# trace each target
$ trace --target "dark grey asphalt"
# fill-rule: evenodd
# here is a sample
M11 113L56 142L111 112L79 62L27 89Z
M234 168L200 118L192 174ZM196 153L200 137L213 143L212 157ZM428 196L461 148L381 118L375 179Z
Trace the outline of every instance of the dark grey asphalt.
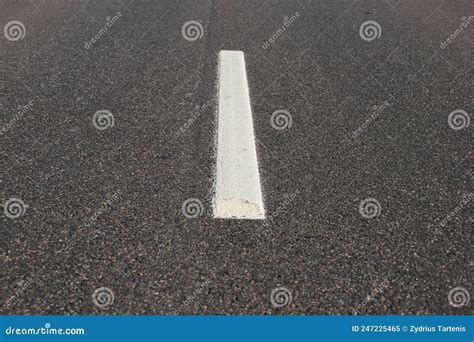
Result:
M461 25L463 16L474 15L473 1L301 1L219 1L215 0L139 1L0 0L0 27L15 19L26 27L25 38L14 42L0 36L0 108L2 128L2 204L12 197L21 198L28 207L20 219L1 218L0 303L4 314L331 314L443 314L467 314L472 305L450 306L448 292L459 285L472 294L472 202L463 205L462 199L472 195L472 125L456 131L448 125L448 114L461 108L472 116L474 21L443 50L439 45ZM217 55L221 49L245 51L265 206L271 222L218 220L212 218ZM181 211L182 202L194 197L204 202L204 212L199 218L186 218ZM198 20L205 30L202 39L186 41L180 32L184 22ZM101 131L92 126L93 113L104 108L114 115L114 127ZM114 303L102 309L94 305L91 294L99 287L108 287L114 292ZM381 25L381 37L369 42L359 36L359 26L370 19ZM270 125L271 114L278 109L290 111L293 125L282 131ZM270 301L271 290L282 285L292 293L291 303L276 309ZM368 220L359 213L360 202L373 197L381 204L380 216ZM123 15L87 50L85 46L118 11ZM355 138L352 133L372 116L374 106L389 103ZM284 20L298 12L299 16L281 31ZM266 49L262 47L274 34L276 38ZM33 100L31 109L20 109ZM191 117L191 125L181 130Z

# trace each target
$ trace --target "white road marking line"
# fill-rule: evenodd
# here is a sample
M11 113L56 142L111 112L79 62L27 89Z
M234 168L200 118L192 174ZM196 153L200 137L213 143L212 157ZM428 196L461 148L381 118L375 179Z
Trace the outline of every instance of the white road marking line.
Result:
M243 51L220 51L218 64L219 90L218 125L216 179L214 206L214 217L219 218L252 219L264 219L265 216L260 183L251 111L244 56Z

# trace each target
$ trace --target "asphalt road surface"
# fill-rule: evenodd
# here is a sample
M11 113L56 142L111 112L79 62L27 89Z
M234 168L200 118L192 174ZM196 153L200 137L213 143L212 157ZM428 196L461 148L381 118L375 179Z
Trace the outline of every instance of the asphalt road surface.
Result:
M3 314L467 314L472 312L472 152L474 5L471 0L363 1L216 0L140 1L0 0L0 24L4 29L0 41L0 82L2 190L0 302ZM214 219L212 207L215 181L218 53L222 50L244 51L266 220ZM193 207L182 211L191 198Z

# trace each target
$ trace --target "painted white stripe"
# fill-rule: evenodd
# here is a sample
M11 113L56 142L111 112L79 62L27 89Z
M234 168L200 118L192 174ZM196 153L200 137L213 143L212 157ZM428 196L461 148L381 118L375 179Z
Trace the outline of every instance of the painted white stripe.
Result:
M220 51L219 56L218 70L219 84L218 131L217 148L216 185L214 203L214 217L221 218L252 219L265 219L259 176L252 118L245 66L244 55L242 51Z

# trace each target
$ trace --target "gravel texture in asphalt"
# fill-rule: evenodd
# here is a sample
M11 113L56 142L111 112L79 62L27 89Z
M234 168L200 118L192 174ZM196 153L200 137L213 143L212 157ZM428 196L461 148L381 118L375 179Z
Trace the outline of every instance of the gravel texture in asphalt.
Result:
M0 23L4 30L0 40L1 185L0 304L3 314L470 314L472 287L472 149L474 6L472 0L366 1L212 0L137 1L0 0ZM216 128L217 58L220 50L242 50L245 54L259 165L267 220L228 220L212 218Z

